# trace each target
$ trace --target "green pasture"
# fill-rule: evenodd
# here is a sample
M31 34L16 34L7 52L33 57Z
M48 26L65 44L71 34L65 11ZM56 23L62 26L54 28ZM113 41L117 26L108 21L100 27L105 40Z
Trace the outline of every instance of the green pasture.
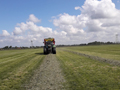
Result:
M120 67L116 66L113 66L103 62L101 62L94 60L91 59L86 57L71 53L72 52L67 52L62 50L58 50L56 55L61 64L62 69L64 73L64 77L66 78L68 85L67 90L120 90ZM80 49L82 47L76 47L76 48ZM72 50L71 47L70 49Z
M43 50L41 49L27 49L23 50L4 50L0 51L0 90L23 90L22 88L25 86L22 86L25 81L31 77L33 73L33 70L37 68L41 63L44 57L46 57L42 54Z
M81 56L70 52L64 51L67 50L82 53L89 55L96 56L100 56L98 57L105 58L115 60L120 60L120 45L99 45L97 46L86 46L66 47L57 47L57 52L56 56L58 60L60 63L63 73L64 76L66 80L66 85L65 85L67 90L120 90L120 68L119 66L111 65L107 63L102 62L88 58L89 57ZM25 84L27 83L34 73L33 72L37 67L41 65L43 60L46 55L43 54L43 50L42 48L40 49L34 49L14 50L1 50L0 53L0 90L24 90L25 88Z
M97 56L108 59L116 60L120 60L120 44L116 45L103 45L89 46L80 46L72 47L68 47L65 49L69 50L81 53L87 54L88 55Z

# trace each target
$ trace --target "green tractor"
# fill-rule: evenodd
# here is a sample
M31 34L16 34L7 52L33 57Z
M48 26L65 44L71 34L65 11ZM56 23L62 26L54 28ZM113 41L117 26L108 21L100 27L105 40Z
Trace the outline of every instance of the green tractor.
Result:
M43 41L44 45L43 50L44 54L47 54L51 53L56 54L56 52L55 39L53 38L48 38L44 39L44 43Z

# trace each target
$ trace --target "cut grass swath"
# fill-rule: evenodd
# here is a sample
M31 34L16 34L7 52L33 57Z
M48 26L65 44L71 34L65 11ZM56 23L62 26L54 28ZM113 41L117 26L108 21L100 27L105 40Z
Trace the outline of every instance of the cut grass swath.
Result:
M96 56L108 59L116 60L120 60L120 44L116 45L103 45L89 46L82 46L70 47L64 48L62 49L66 49L77 52L89 55Z
M65 75L65 77L69 84L68 90L111 90L120 89L120 67L116 66L113 66L105 63L101 63L101 62L90 59L86 57L81 56L68 52L63 51L59 51L58 53L57 51L57 57L61 63L61 67L63 68L63 71Z
M29 79L33 73L32 74L33 70L34 70L40 65L42 61L45 56L43 55L38 54L42 52L42 49L27 49L25 50L10 50L0 51L0 90L23 90L25 88L23 84L25 83L25 81Z

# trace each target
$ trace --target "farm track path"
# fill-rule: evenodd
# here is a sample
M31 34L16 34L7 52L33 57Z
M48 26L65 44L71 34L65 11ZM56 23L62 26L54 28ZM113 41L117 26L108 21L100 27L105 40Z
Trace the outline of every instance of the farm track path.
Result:
M54 54L50 54L46 55L46 56L42 63L38 69L34 71L34 75L33 76L30 80L30 81L29 85L25 86L26 88L26 90L65 90L65 88L63 84L66 82L64 78L63 74L61 70L59 62Z

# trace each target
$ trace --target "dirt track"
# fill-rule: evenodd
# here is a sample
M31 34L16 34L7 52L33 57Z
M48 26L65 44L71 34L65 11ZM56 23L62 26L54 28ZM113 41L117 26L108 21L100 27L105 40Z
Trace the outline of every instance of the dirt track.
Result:
M29 85L26 86L26 90L65 90L63 83L65 83L65 80L61 71L59 63L56 58L54 54L50 54L46 56L43 62L37 70L36 70L34 75L31 79Z

